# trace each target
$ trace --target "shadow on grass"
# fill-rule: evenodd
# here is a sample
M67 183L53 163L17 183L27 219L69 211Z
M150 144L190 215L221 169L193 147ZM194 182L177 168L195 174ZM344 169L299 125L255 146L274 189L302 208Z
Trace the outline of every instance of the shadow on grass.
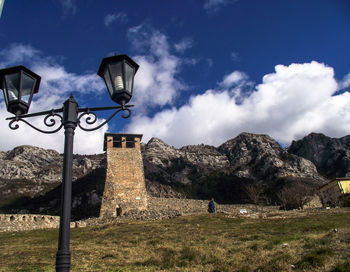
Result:
M338 263L335 267L331 272L349 272L350 270L350 262L348 261L343 263Z
M323 266L326 262L326 260L329 256L333 256L334 254L333 250L329 248L318 248L320 249L315 249L303 257L300 261L295 264L295 267L299 269L307 269L313 267L319 267Z

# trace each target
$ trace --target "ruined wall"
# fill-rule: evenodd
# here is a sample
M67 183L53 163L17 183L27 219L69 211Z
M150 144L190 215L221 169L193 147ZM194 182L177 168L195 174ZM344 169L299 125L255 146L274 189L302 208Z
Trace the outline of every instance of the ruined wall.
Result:
M122 214L132 209L143 210L147 209L147 196L144 175L144 170L140 146L141 137L133 137L133 147L127 147L126 136L121 137L121 146L113 146L114 137L107 135L106 140L107 165L105 186L101 204L100 217L114 217Z
M33 214L0 214L0 232L9 231L20 231L37 229L52 228L58 228L60 219L60 216L41 215Z
M148 210L174 210L179 211L180 215L195 214L208 213L207 209L208 207L209 200L184 199L172 198L168 198L148 197ZM254 204L221 204L215 203L217 212L222 213L235 214L239 214L241 209L246 209L248 213L252 213L256 212L257 208ZM262 206L258 208L260 212L269 212L279 210L279 206Z
M30 230L41 229L55 228L59 228L60 220L59 216L46 215L34 214L0 214L0 232L24 231ZM73 221L69 224L71 228L77 228L86 227L87 223L84 221Z
M180 199L174 198L161 198L148 196L148 208L144 210L132 209L127 211L120 217L91 218L80 221L71 222L71 228L89 227L101 224L113 224L119 222L124 222L128 220L160 220L166 218L170 218L178 216L184 216L194 214L208 214L207 209L209 200ZM279 206L257 206L249 204L239 204L229 205L216 203L217 213L226 215L232 217L263 218L287 218L304 216L311 214L325 212L335 212L341 209L323 210L317 208L301 210L287 211L279 210ZM59 228L59 216L27 214L0 214L0 232L7 231L18 231L49 228ZM242 209L246 210L247 214L241 214Z

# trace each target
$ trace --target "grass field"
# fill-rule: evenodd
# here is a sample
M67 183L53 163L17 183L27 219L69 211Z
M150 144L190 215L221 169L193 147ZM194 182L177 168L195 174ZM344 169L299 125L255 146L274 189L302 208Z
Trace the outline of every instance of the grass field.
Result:
M323 213L305 217L281 219L265 219L229 218L219 214L178 217L161 221L136 221L114 225L106 225L86 228L72 229L71 234L72 271L183 271L329 271L350 271L350 208L337 213ZM0 271L54 271L55 256L57 248L58 230L38 230L23 232L0 233Z

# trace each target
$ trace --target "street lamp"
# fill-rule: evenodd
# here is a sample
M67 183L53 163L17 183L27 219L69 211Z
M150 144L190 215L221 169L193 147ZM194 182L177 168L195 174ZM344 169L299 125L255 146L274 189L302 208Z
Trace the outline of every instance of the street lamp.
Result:
M122 114L122 118L128 118L131 114L130 108L134 105L126 105L132 97L132 93L134 76L139 66L130 58L126 55L115 56L104 58L101 63L98 73L105 81L108 90L112 100L119 104L119 106L87 108L79 108L72 94L64 103L62 108L29 114L27 114L32 98L33 94L38 92L41 78L30 70L23 66L18 66L0 70L0 87L3 91L8 112L12 113L16 116L5 119L10 120L9 127L14 130L19 128L18 122L23 122L39 132L50 134L55 133L64 127L65 132L64 155L62 175L62 187L61 204L60 223L58 243L58 250L56 256L56 271L62 272L66 272L70 270L70 252L69 248L70 234L71 205L72 185L72 168L74 131L78 125L83 131L93 131L100 128L111 120L115 115L121 111L126 111L128 114ZM103 110L115 110L104 122L97 126L92 128L85 127L80 124L83 119L87 125L93 125L97 120L97 115L93 112ZM24 119L36 116L45 116L43 123L48 127L53 128L52 130L41 130ZM56 121L53 117L57 117L61 120L61 124L55 129Z

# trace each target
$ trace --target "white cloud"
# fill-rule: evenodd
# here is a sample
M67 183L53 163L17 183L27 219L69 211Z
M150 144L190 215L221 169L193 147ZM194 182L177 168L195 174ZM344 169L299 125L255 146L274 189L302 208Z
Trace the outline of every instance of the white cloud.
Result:
M13 44L8 48L2 49L0 52L0 67L3 68L7 67L11 65L19 65L23 63L24 61L28 62L33 61L33 59L39 58L40 52L29 45L17 44Z
M248 75L243 72L239 71L235 71L225 76L224 77L222 81L218 83L218 86L222 89L229 89L230 93L236 104L242 104L248 96L249 97L254 91L254 84L251 80L250 82Z
M350 93L333 96L338 88L338 84L334 77L334 69L316 61L310 63L283 65L277 65L274 72L263 77L262 83L256 86L253 92L242 98L240 95L242 84L237 82L245 82L249 85L251 84L244 73L236 71L226 76L219 84L219 89L206 91L202 94L193 96L187 104L177 108L168 109L158 113L151 117L140 115L134 117L129 127L130 131L144 134L144 142L154 136L159 137L169 144L177 146L203 143L218 145L244 131L255 133L261 133L268 134L283 144L288 145L294 139L302 137L311 132L321 132L333 137L338 137L350 134ZM237 98L241 98L241 102L237 104Z
M42 57L40 51L35 49L28 45L15 44L0 51L0 56L6 56L1 64L6 67L16 65L23 64L38 74L42 77L39 93L35 95L29 112L35 112L49 110L55 108L61 108L63 103L73 91L75 95L85 94L94 95L101 92L105 88L103 80L95 74L88 73L78 74L67 72L64 67L56 63L53 58ZM37 132L33 129L23 123L19 123L20 128L14 131L8 128L8 122L4 118L12 116L6 110L2 95L0 101L0 125L3 129L0 132L0 150L9 150L19 145L28 144L57 150L63 153L63 132L48 135ZM107 130L109 126L106 126L94 132L85 132L77 128L75 132L74 152L84 154L102 153L103 143L103 135ZM27 119L34 125L45 130L50 130L43 123L43 117ZM101 123L104 119L98 119L96 125ZM11 60L11 56L14 56L12 64Z
M247 80L248 78L248 76L244 73L239 71L235 71L230 74L225 76L222 82L219 83L219 85L225 88L228 88L238 84L242 82Z
M192 47L193 47L193 39L188 38L184 38L186 39L182 39L178 44L177 42L174 46L176 51L183 54L186 50Z
M231 100L228 92L224 92L218 93L213 90L208 90L203 94L198 96L192 97L189 103L178 109L174 108L157 113L153 118L142 116L138 116L134 117L128 129L132 132L142 132L144 136L142 140L147 142L153 136L160 138L169 144L179 147L183 145L205 143L214 145L222 141L226 134L224 130L230 130L230 126L227 122L232 123L235 119L240 120L240 113L236 104Z
M343 90L350 87L350 73L348 74L344 77L342 81L340 81L339 86L339 90Z
M231 59L234 61L238 61L239 60L239 56L238 52L235 52L235 51L231 53Z
M170 53L169 44L165 35L145 25L140 25L129 29L128 33L128 37L134 47L137 51L145 53L132 57L140 66L140 67L135 77L134 97L132 103L134 103L137 111L147 111L148 107L171 105L174 101L179 91L183 90L185 87L183 83L179 80L176 77L182 63L181 59Z
M77 7L76 0L60 0L60 4L62 5L63 15L65 17L69 15L75 15L76 11L77 11Z
M222 7L238 0L205 0L204 6L203 6L205 10L209 13L212 13L217 11L222 8Z
M104 19L104 23L107 28L111 26L114 22L117 22L122 23L126 21L127 15L123 12L119 12L121 13L113 14L107 14Z
M70 73L66 71L64 67L56 64L52 64L45 62L39 62L32 65L33 72L34 71L42 77L41 85L41 89L48 90L52 96L52 94L60 94L64 92L68 94L72 92L77 92L82 94L91 93L101 93L103 89L104 91L105 85L103 81L97 74L93 73L87 73L79 75L74 73Z

